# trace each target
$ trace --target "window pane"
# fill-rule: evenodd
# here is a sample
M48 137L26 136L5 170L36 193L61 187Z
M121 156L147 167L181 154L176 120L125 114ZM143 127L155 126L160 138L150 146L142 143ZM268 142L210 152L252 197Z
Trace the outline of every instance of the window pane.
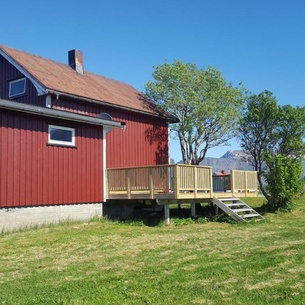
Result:
M25 79L23 79L19 80L10 82L9 95L9 97L19 95L25 93Z
M59 141L72 142L72 131L70 130L59 129L51 127L50 130L50 139L52 140Z
M50 125L48 127L48 134L49 132L48 139L48 143L50 144L59 145L70 146L74 146L75 144L75 128L66 127L62 126Z

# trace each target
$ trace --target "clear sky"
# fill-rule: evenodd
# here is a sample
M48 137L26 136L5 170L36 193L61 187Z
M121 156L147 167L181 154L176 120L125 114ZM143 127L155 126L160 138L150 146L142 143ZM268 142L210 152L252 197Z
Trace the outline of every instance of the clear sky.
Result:
M299 0L174 0L106 0L76 0L28 1L14 0L1 3L1 20L0 43L61 62L67 63L67 50L78 49L84 51L84 62L86 70L128 83L142 92L145 83L152 78L153 66L178 59L185 62L194 63L200 68L211 66L222 71L225 78L236 85L241 81L249 91L256 94L266 89L273 92L280 104L290 104L294 106L305 106L305 0ZM220 157L229 149L236 149L239 145L234 141L231 147L223 147L210 150L208 156ZM177 162L182 158L177 140L171 143L171 155Z

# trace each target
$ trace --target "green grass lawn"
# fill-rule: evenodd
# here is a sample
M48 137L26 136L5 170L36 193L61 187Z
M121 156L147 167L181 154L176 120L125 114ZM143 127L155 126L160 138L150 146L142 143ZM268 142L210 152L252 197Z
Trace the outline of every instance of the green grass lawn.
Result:
M181 223L173 221L172 225L166 227L163 223L154 227L145 226L139 222L123 223L98 220L87 223L70 223L0 235L0 304L120 304L256 304L305 304L305 206L303 197L292 212L265 215L265 221L256 223L238 224L211 221L205 223L187 222Z

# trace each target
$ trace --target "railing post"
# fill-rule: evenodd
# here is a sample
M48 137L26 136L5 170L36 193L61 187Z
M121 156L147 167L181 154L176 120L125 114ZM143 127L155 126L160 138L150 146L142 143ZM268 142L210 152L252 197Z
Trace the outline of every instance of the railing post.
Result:
M180 184L180 176L179 165L177 165L175 166L176 170L176 179L175 188L176 196L177 200L179 198Z
M244 171L244 175L245 185L245 197L247 197L248 189L247 173L247 171Z
M110 198L109 197L110 192L109 187L109 177L110 173L109 170L105 169L106 173L105 177L106 177L105 187L106 189L106 199Z
M213 195L213 179L212 168L209 169L210 181L210 196L212 199Z
M194 173L194 198L197 198L197 186L198 188L197 179L198 175L197 174L197 166L195 166L193 167Z
M231 180L230 178L231 182L231 191L232 195L234 195L235 185L235 170L231 170Z
M172 176L174 172L174 167L170 166L168 168L168 191L175 191L173 190L175 186L173 183L173 179L172 181L173 177Z

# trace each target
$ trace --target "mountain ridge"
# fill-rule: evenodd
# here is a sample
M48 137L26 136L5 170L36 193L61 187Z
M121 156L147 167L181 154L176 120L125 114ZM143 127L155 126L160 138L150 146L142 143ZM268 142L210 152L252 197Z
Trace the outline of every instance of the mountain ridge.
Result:
M225 154L218 158L212 157L206 157L202 162L201 161L199 165L212 167L213 171L213 173L223 171L228 172L231 170L247 170L251 171L255 170L250 160L251 160L249 154L242 150L228 150ZM303 163L303 176L305 173L305 158L302 163ZM175 163L173 159L171 159L171 163ZM183 162L181 161L177 163L180 164Z
M228 172L231 170L251 170L249 171L255 170L250 160L251 160L249 154L242 150L228 150L224 155L219 158L207 157L200 163L200 165L205 166L209 166L213 168L213 172L219 172L223 170L223 171ZM303 176L305 173L305 160L303 160Z
M254 170L253 166L249 160L249 155L245 152L241 150L228 150L224 155L219 158L209 157L207 157L199 164L205 166L209 166L213 168L213 172L219 172L223 170L223 171L227 172L231 170Z

